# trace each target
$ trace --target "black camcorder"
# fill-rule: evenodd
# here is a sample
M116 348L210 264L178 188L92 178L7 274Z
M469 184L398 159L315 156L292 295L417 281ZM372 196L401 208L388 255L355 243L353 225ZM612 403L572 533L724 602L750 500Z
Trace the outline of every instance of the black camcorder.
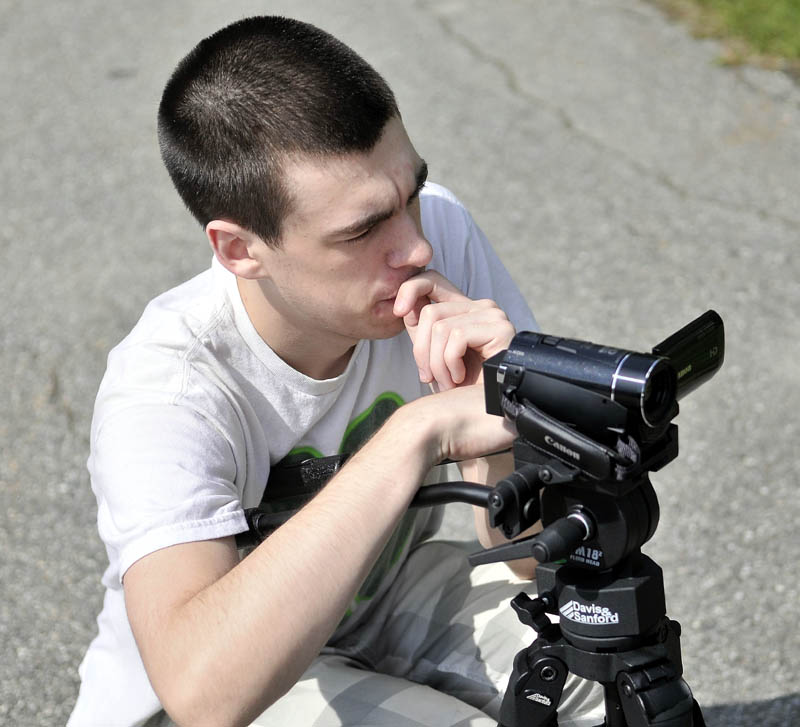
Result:
M522 332L515 336L509 347L483 363L486 411L500 416L509 414L508 402L513 401L522 409L533 407L546 417L558 421L562 439L551 433L518 432L547 454L574 465L581 463L581 435L612 447L622 433L644 440L656 438L678 413L677 401L713 376L724 361L724 329L722 319L715 311L710 310L654 347L649 354L531 332ZM518 429L527 423L517 417Z
M724 325L717 312L710 310L654 347L650 354L532 332L519 332L508 348L483 363L486 411L512 420L518 435L514 443L515 472L496 485L488 504L490 523L511 539L541 518L545 527L594 503L599 510L613 500L615 510L621 503L642 500L622 519L635 526L621 541L615 530L612 539L619 547L605 547L606 556L616 551L615 561L651 538L658 521L658 506L646 473L661 469L678 455L677 427L671 422L678 413L678 400L713 376L724 360Z

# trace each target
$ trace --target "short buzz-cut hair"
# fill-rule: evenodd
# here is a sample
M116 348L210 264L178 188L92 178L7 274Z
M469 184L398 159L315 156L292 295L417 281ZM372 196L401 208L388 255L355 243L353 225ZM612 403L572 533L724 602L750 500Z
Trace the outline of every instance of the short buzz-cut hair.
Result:
M173 182L186 206L204 228L213 219L225 219L246 228L272 246L279 246L282 226L293 200L283 180L282 167L291 156L320 156L370 151L378 141L387 122L399 113L394 95L385 80L354 51L324 31L297 20L271 16L247 18L227 26L200 42L179 64L165 87L158 112L158 135L162 158Z

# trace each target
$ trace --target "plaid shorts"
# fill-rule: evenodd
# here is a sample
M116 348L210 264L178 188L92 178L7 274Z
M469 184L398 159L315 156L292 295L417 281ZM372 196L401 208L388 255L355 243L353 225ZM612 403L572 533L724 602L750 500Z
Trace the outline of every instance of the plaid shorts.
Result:
M517 651L529 646L536 633L519 622L508 602L522 590L532 594L534 583L517 580L503 563L470 568L463 545L429 540L412 551L388 593L376 604L368 621L324 649L293 688L255 720L253 727L437 727L496 727L501 703ZM604 723L603 691L600 685L569 675L559 708L559 727L590 727ZM169 725L165 720L152 724Z

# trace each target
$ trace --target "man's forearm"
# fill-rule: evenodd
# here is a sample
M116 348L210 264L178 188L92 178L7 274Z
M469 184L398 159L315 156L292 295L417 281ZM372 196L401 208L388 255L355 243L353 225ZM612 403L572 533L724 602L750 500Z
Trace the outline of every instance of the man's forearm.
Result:
M399 410L312 501L235 567L173 609L167 620L142 619L134 630L152 683L174 720L194 725L247 724L295 683L333 632L435 458L424 425L409 426L408 410ZM148 621L159 624L163 634L142 636Z

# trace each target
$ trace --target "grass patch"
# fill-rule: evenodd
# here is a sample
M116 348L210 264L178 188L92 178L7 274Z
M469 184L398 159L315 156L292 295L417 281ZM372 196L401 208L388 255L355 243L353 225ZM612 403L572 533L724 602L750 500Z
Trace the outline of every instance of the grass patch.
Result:
M723 49L720 62L727 65L750 63L767 68L787 70L800 79L800 0L651 0L671 17L686 23L695 36L719 39L722 43Z

